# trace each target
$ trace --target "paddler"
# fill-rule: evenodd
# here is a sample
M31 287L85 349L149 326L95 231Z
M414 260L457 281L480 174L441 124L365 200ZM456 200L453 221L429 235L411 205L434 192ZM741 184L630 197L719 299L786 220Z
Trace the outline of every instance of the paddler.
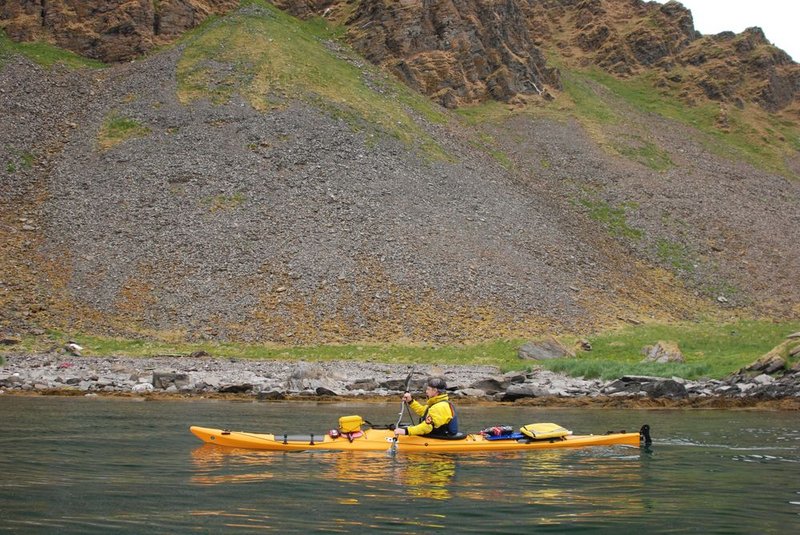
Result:
M415 400L409 392L405 392L402 397L403 401L409 404L410 408L421 417L419 424L405 428L399 427L395 429L395 435L421 435L435 437L446 437L458 434L458 424L455 409L449 399L445 380L441 377L431 377L427 382L425 391L427 398L426 404L422 404Z

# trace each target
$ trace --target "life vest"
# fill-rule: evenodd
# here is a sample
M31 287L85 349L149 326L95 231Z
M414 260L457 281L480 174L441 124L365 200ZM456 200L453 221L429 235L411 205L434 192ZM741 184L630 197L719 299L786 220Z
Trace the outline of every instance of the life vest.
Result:
M436 436L449 436L458 434L458 420L454 405L449 400L443 400L426 407L421 419L425 420L431 407L432 407L440 403L447 403L451 411L452 417L446 424L438 427L434 427L432 431L425 436L435 437Z

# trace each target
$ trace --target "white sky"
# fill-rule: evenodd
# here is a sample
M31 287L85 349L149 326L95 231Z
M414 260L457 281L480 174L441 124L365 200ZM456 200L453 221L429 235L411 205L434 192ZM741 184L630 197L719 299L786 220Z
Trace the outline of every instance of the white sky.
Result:
M800 3L796 0L678 0L692 12L695 29L705 35L711 35L726 31L741 32L748 27L759 26L769 41L789 54L795 62L800 62ZM666 3L666 0L657 0L661 3Z

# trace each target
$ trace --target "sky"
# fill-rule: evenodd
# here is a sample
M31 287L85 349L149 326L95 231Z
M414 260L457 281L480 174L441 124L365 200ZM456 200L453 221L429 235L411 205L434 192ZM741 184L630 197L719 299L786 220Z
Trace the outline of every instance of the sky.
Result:
M800 62L800 31L797 24L800 19L795 10L800 4L795 0L678 0L692 12L695 29L705 35L711 35L726 31L741 32L748 27L757 26L762 29L768 41L788 53L795 62ZM657 0L661 3L666 3L666 0Z

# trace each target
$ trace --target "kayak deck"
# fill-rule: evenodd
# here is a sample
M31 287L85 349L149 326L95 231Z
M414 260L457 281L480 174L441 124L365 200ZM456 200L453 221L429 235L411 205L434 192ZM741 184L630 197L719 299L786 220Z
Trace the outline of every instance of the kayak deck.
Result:
M394 441L394 431L387 429L368 429L351 438L345 435L333 438L327 434L287 435L262 434L192 426L189 431L206 443L235 448L281 451L333 450L350 451L387 451L391 449ZM631 433L611 433L603 435L570 435L565 437L537 440L491 440L479 433L465 435L459 439L443 439L420 436L398 436L396 448L400 452L450 452L517 451L562 448L575 448L593 446L620 445L638 447L642 441L649 443L649 426L643 426L639 432Z

